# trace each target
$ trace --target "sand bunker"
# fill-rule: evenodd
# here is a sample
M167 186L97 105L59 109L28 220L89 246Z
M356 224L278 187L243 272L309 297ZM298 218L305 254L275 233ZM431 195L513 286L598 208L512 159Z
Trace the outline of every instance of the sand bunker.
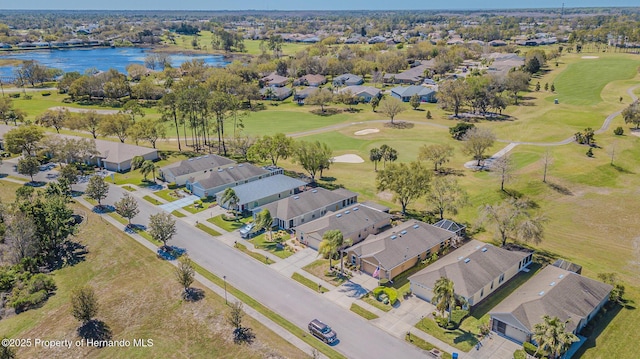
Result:
M364 161L360 156L353 154L346 154L344 155L338 156L333 158L333 162L338 163L363 163Z
M361 136L376 133L380 132L380 130L378 129L363 129L365 130L361 130L354 133L354 135L359 136Z
M585 59L597 59L600 57L598 56L583 56L580 58Z

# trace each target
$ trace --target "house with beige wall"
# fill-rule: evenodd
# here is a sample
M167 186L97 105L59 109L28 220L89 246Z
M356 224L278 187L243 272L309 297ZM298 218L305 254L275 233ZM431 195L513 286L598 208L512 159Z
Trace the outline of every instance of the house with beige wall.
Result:
M455 233L436 227L430 224L415 220L411 220L390 228L383 232L373 236L369 236L366 240L345 250L347 259L355 265L360 267L361 271L372 275L379 267L379 278L386 278L390 280L433 254L439 252L450 245L452 238L457 237Z
M325 232L329 230L340 230L344 238L351 239L354 244L359 243L372 234L376 234L385 228L389 227L391 222L391 215L376 209L360 204L354 204L334 212L329 212L321 218L312 221L295 227L295 233L298 240L312 248L317 249Z
M475 240L471 241L454 250L422 270L409 277L412 292L418 297L429 302L433 299L433 286L439 278L445 277L453 281L456 294L466 299L469 305L473 307L499 288L521 271L528 267L532 260L533 252L511 251Z

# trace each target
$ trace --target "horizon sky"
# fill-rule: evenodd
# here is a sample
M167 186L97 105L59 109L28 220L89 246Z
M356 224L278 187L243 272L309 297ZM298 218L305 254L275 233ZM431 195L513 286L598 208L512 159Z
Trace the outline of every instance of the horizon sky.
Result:
M638 0L614 0L610 1L596 0L574 0L570 1L556 0L524 0L517 2L510 0L492 0L481 2L474 0L454 0L426 5L421 5L414 0L377 1L365 0L325 0L321 2L308 1L304 3L288 0L253 0L219 1L209 2L201 0L161 0L147 1L113 0L102 2L91 2L84 0L30 0L23 2L7 2L0 6L2 10L213 10L358 10L471 10L496 9L561 8L563 3L566 8L577 7L638 7Z

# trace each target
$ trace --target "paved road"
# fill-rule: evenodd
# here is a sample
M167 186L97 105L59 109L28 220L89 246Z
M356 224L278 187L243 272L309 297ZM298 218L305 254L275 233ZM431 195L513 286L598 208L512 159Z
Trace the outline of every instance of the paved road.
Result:
M331 301L284 276L242 253L181 220L177 220L177 236L170 243L179 247L186 248L191 258L206 269L219 276L227 275L227 282L246 293L299 327L305 329L308 322L316 317L325 321L333 327L339 335L340 343L333 347L349 358L425 358L424 352L372 325L358 315L337 306ZM132 222L147 225L149 215L160 212L160 209L143 200L139 200L140 213ZM111 185L108 197L102 203L111 204L121 198L125 190ZM73 189L82 189L83 185L75 185ZM234 232L226 236L238 236Z

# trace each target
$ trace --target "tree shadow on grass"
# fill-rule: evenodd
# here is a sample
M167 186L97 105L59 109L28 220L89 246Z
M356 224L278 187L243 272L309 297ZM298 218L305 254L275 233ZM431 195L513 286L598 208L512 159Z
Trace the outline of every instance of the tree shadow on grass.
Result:
M550 188L559 193L565 195L570 196L574 195L573 194L570 189L561 185L550 182L547 182L547 184Z
M615 164L611 164L612 167L617 171L624 174L633 174L635 173L627 169Z
M184 290L182 296L185 301L192 302L196 302L202 300L205 296L205 291L199 288L193 288L189 287L185 292Z
M397 121L391 122L385 122L384 126L387 127L395 129L410 129L414 127L415 125L414 123L403 121Z
M53 270L61 268L67 266L73 266L79 263L84 261L88 252L85 246L79 243L71 241L66 241L60 248L57 254L57 256L50 261L48 267Z
M310 111L311 113L319 116L323 116L325 117L335 115L341 113L341 112L339 109L335 108L325 108L323 112L321 109L317 109Z
M112 338L112 334L111 330L107 324L100 320L92 319L81 326L76 330L79 336L84 339L91 339L95 341L107 341ZM98 345L98 347L103 347L102 345Z
M45 183L47 182L39 181L30 181L24 184L25 186L36 187L42 187L47 184Z

